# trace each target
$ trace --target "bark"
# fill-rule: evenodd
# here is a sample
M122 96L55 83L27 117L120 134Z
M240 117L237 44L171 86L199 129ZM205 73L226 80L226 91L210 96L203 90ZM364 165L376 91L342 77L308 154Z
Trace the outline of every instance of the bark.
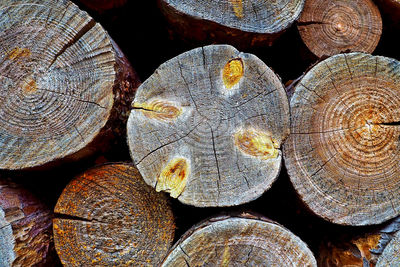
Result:
M54 247L51 230L52 221L52 214L50 210L34 196L28 191L20 186L15 184L4 178L0 178L0 266L32 266L46 264L52 264L53 257L51 252L54 251Z
M0 51L3 59L0 64L0 169L23 169L66 160L75 160L92 154L106 145L105 141L123 128L114 126L119 115L127 117L128 106L124 107L133 97L138 78L127 61L102 27L93 20L87 13L80 10L73 3L64 0L60 1L19 0L17 1L1 1L0 6Z
M375 49L380 39L382 32L382 20L379 10L371 0L350 1L342 0L337 1L323 0L310 0L306 2L303 11L297 25L301 36L304 42L313 54L318 57L329 56L343 52L357 51L360 52L372 53Z
M269 67L252 54L241 53L231 46L223 45L201 47L188 51L164 63L139 87L128 122L128 141L132 158L146 182L158 191L166 191L183 203L198 206L229 206L238 205L255 199L268 189L279 174L281 166L281 154L280 147L289 130L289 112L287 96L280 80Z
M399 61L389 58L360 53L351 53L333 56L319 63L308 72L298 84L290 101L291 113L291 133L284 147L284 157L289 176L295 188L302 199L313 212L331 222L348 225L361 225L378 224L399 215L400 205L398 184L399 180L398 155L399 157L400 115L398 108L400 101L398 84L400 80Z
M312 253L303 241L288 230L276 223L267 219L247 214L242 214L239 216L222 216L213 218L203 222L193 227L182 236L180 240L176 243L164 260L161 266L274 266L317 266L316 261Z
M251 46L270 45L297 19L301 12L304 4L304 0L292 0L283 2L279 1L244 1L240 0L210 1L201 0L197 1L192 0L184 2L175 0L159 0L159 5L167 20L177 34L187 40L194 40L202 44L211 43L230 43L241 48L247 48Z
M166 196L156 192L144 183L136 168L128 164L119 164L115 163L96 167L85 172L74 179L64 190L55 207L56 218L53 227L55 246L62 263L66 266L137 266L142 265L157 266L172 245L175 227L173 215Z

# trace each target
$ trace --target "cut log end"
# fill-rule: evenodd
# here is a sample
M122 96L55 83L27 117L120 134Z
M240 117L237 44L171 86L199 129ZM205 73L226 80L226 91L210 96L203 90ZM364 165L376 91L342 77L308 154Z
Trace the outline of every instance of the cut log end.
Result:
M398 186L400 169L398 165L400 128L399 127L400 116L398 109L400 102L398 84L400 80L399 62L393 59L360 53L350 53L337 55L319 63L307 73L297 86L290 103L292 117L291 134L284 146L285 163L292 182L303 200L315 213L330 221L341 224L360 225L377 224L399 215L400 211L399 190Z
M64 190L55 207L56 218L54 222L54 239L57 252L63 264L69 266L87 266L91 265L110 266L116 265L120 266L155 265L159 264L172 244L175 227L173 215L166 196L155 192L152 188L145 184L136 168L127 164L108 164L87 171L73 180Z
M121 97L127 95L127 87L132 99L134 82L128 83L125 67L115 45L101 26L93 21L86 12L81 11L70 1L58 1L21 0L17 1L1 1L0 9L0 54L4 58L0 64L0 169L23 169L41 165L69 156L82 150L103 132L106 123L115 117L115 110L120 111ZM133 71L129 78L136 80Z
M8 181L0 177L0 266L31 266L43 264L52 264L52 252L54 250L51 231L52 219L52 213L48 208L29 192L21 187Z
M379 10L371 0L353 1L310 0L306 2L304 9L298 22L298 27L301 37L311 52L318 57L329 56L343 52L354 51L372 53L375 49L380 39L382 31L382 22Z
M288 100L281 81L266 65L253 55L241 53L231 46L223 45L216 45L194 49L168 61L159 67L154 74L139 87L128 122L128 140L132 158L148 184L155 187L157 191L166 191L182 202L197 206L233 206L250 201L258 197L270 187L280 171L281 161L280 145L289 133L289 117Z
M162 266L196 266L200 265L217 266L317 266L315 258L305 243L292 233L274 222L261 218L246 214L239 216L229 216L217 217L196 225L191 229L175 244L162 264Z
M400 266L400 231L398 231L395 235L394 237L389 243L379 258L377 262L376 267L393 266L393 267L398 266Z

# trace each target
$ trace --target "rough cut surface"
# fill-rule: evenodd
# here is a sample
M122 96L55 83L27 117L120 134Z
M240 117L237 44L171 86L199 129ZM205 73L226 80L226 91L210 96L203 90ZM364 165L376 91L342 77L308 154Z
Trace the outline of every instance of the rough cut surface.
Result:
M275 38L286 29L299 17L304 5L304 0L265 1L249 0L245 1L241 0L223 0L217 1L195 0L182 1L178 0L159 0L160 7L169 22L175 29L177 33L183 35L189 39L194 39L203 41L210 40L215 40L226 43L226 38L229 38L230 43L241 44L247 43L247 46L253 45L259 42L268 41L272 42Z
M355 51L371 53L374 51L380 39L382 31L382 22L379 10L372 0L358 0L354 1L342 0L330 1L332 0L307 0L305 4L304 9L298 22L298 28L301 36L306 45L317 57L328 56L348 51Z
M0 165L0 169L19 169L36 166L70 155L82 149L99 135L113 110L114 98L118 100L121 94L113 94L113 89L118 91L127 85L116 85L120 72L118 64L121 60L114 50L112 42L103 28L71 2L63 0L6 0L0 2Z
M29 192L21 187L3 178L0 178L0 266L4 267L13 266L30 266L47 263L52 264L49 261L50 250L54 251L51 228L52 222L52 216L51 211L34 196Z
M387 266L393 267L400 266L400 230L390 242L383 252L383 253L379 258L376 266L379 267L389 267Z
M240 216L225 216L213 218L193 227L176 243L164 261L161 266L172 266L176 267L185 266L305 266L317 266L315 258L305 243L292 233L276 223L263 218L244 214Z
M233 206L250 201L258 197L269 188L278 175L281 167L281 153L279 148L289 131L289 112L287 96L279 78L263 62L253 55L239 52L231 46L223 45L215 45L198 48L184 53L162 64L138 89L128 123L128 140L132 158L146 182L158 191L164 190L182 202L197 206Z
M308 207L318 215L332 222L349 225L359 225L378 224L400 214L400 171L398 162L399 154L400 118L400 90L398 85L400 81L400 62L389 58L359 53L337 55L323 61L311 69L298 84L290 102L291 110L291 133L284 147L285 164L294 187Z
M108 164L91 169L74 179L64 190L57 203L55 209L56 217L53 228L55 246L58 254L64 266L157 266L164 257L172 244L175 228L173 215L165 195L155 192L152 188L145 184L136 168L128 164Z

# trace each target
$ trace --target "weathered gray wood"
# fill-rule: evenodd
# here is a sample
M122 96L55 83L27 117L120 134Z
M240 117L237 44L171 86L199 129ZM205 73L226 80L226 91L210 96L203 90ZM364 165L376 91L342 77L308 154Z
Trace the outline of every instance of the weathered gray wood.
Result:
M41 165L80 151L83 156L91 151L81 151L105 130L108 119L115 117L112 113L118 105L120 96L126 85L120 80L121 66L120 53L115 51L111 40L105 30L88 15L71 2L64 0L8 0L0 2L0 169L19 169Z
M119 164L115 163L99 166L88 170L71 181L64 190L57 203L55 209L56 217L53 228L55 246L62 263L67 266L158 266L172 244L175 228L174 218L166 196L161 193L157 193L144 182L136 168L130 164Z
M285 164L294 187L308 207L318 215L330 221L341 224L360 225L377 224L399 215L400 211L400 171L398 163L400 149L399 145L400 97L399 85L400 79L399 62L393 59L360 53L350 53L337 55L323 61L311 69L298 84L290 102L291 110L291 133L284 147Z
M241 53L231 46L223 45L216 45L197 48L182 54L161 65L138 89L128 123L128 140L132 158L146 182L158 191L163 190L170 192L172 197L178 198L181 202L197 206L233 206L250 201L258 197L269 188L278 175L281 167L281 153L279 148L289 131L289 112L287 96L280 80L265 64L254 55Z
M316 261L312 253L303 241L288 230L276 223L267 219L245 214L238 216L224 216L213 218L193 227L188 231L184 235L173 247L164 261L161 266L274 266L317 266Z
M332 0L307 0L305 4L304 9L297 23L300 34L304 42L313 54L318 57L329 56L343 52L354 51L372 53L378 44L382 31L382 22L379 10L372 0L358 0L354 1L340 0L330 1Z
M50 210L26 189L7 180L2 177L0 180L0 267L17 266L31 266L44 263L51 264L49 255L50 251L54 250L51 231L52 219L52 214Z
M226 0L216 1L194 0L183 1L177 0L159 0L160 7L169 22L175 29L177 33L191 40L196 40L210 43L216 41L224 43L231 43L241 47L247 47L259 44L270 44L299 17L304 5L304 0L267 1L247 0Z
M376 265L378 267L389 267L387 266L393 267L400 266L400 231L398 232L397 232L395 236L389 243L383 252L381 256L380 256Z

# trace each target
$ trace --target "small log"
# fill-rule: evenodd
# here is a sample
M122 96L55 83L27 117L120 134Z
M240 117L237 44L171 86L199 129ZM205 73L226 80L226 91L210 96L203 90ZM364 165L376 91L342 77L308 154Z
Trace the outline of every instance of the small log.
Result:
M163 262L161 266L275 266L317 266L316 261L312 253L304 242L299 238L288 230L276 223L265 218L247 214L242 214L239 216L224 216L216 217L198 224L185 233L173 247Z
M55 209L56 217L53 229L55 246L62 263L67 266L132 266L147 265L156 266L164 257L172 244L175 228L173 215L166 196L155 192L152 188L145 184L136 168L128 164L108 164L91 169L76 178L65 188L56 205Z
M0 178L0 266L30 266L42 264L52 264L51 251L54 251L51 228L52 224L52 214L49 209L27 190L3 178Z
M241 53L231 46L225 45L213 45L199 48L186 52L164 63L139 87L128 122L128 141L132 158L146 182L157 190L169 192L173 197L184 203L196 206L232 206L248 202L258 197L269 188L280 172L281 164L281 154L280 147L289 130L289 110L287 97L280 79L262 61L252 54Z
M307 0L300 18L297 25L302 39L311 52L318 57L329 56L348 51L355 51L371 53L374 51L380 39L382 32L382 21L380 13L373 1L369 0L350 1L344 0Z
M333 56L319 63L309 71L297 85L290 102L291 110L291 134L284 146L284 157L289 176L295 188L302 199L313 212L331 222L347 225L362 225L377 224L399 215L400 211L399 184L400 171L398 163L399 152L400 120L400 90L398 86L400 79L400 62L389 58L360 53L351 53Z
M89 155L105 146L105 140L110 140L112 135L118 134L124 127L116 127L116 118L123 117L127 118L129 106L124 106L133 99L138 78L120 51L102 27L93 20L87 13L80 10L71 2L64 0L57 1L47 0L7 0L0 2L0 54L2 58L0 66L0 169L22 169L41 165L69 157L74 160Z
M97 12L101 13L114 8L118 8L123 6L126 4L127 0L79 0L79 2L83 3L86 7Z
M233 0L217 1L191 0L183 2L178 0L159 0L160 9L175 32L185 39L198 41L202 44L219 42L220 43L230 43L242 48L245 48L256 45L270 45L299 17L304 5L304 0L276 1L251 1Z
M393 267L400 266L400 231L398 231L394 237L389 243L378 260L376 266L379 267L385 267L389 266Z

